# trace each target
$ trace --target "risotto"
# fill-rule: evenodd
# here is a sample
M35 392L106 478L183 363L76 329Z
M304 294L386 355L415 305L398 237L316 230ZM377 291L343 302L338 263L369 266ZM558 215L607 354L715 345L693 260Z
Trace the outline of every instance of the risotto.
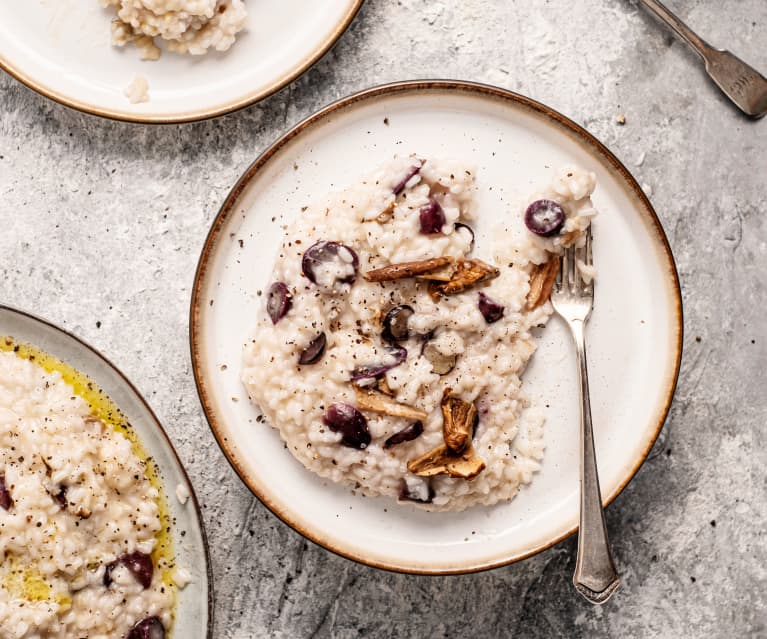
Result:
M0 638L5 639L161 639L172 625L177 587L170 578L169 542L164 537L161 495L148 476L147 462L138 457L129 438L94 415L88 402L74 391L58 371L48 372L37 363L41 355L0 352L0 558Z
M116 7L117 19L112 22L112 42L118 47L133 41L140 50L143 59L159 59L161 50L156 46L154 38L158 37L165 42L168 50L181 54L203 55L210 49L226 52L236 40L236 34L244 29L248 14L243 0L99 0L103 7Z
M432 510L454 510L511 499L539 468L544 452L542 416L522 390L521 376L536 347L532 329L546 323L552 311L549 299L563 247L585 241L583 233L595 213L590 197L595 187L595 175L575 167L566 167L520 211L511 211L494 233L494 246L477 246L471 225L477 225L473 168L455 162L409 157L396 159L353 186L303 210L286 229L253 338L245 346L242 378L249 394L293 454L307 469L334 481L347 483L366 496L385 495Z

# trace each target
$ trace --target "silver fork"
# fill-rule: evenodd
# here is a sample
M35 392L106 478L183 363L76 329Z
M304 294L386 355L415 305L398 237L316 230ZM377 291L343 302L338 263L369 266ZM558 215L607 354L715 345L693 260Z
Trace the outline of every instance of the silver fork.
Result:
M680 37L697 52L704 62L707 73L711 78L732 102L747 115L753 118L759 118L767 114L767 79L753 68L728 51L716 49L706 42L695 33L671 11L658 0L639 0L642 4L658 18L664 22Z
M581 392L580 435L581 460L580 473L581 483L580 516L576 565L573 582L578 592L593 603L605 603L621 583L610 550L601 498L593 435L585 344L585 325L593 306L594 287L593 282L585 283L575 260L580 259L587 265L592 265L592 233L589 225L584 247L578 249L571 247L565 250L555 284L550 299L555 310L568 324L575 343Z

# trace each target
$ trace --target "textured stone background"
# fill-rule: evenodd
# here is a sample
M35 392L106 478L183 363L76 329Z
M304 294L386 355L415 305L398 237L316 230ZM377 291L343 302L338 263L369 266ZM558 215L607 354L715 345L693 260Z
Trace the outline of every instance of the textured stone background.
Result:
M707 80L693 55L627 0L369 0L333 52L297 82L261 104L211 122L162 128L123 125L76 113L48 101L0 73L0 300L44 316L77 333L113 358L144 393L170 431L204 505L217 583L216 638L490 637L767 637L767 435L767 399L762 378L767 360L767 186L767 121L752 123L739 116ZM255 155L287 127L335 98L379 82L426 77L455 77L490 82L525 93L569 115L603 140L633 171L650 192L671 241L683 284L686 319L685 357L673 410L653 455L606 514L624 586L602 609L581 601L571 588L575 543L574 538L531 560L484 574L451 578L422 578L384 573L346 561L305 542L256 501L226 464L207 427L195 393L187 345L187 313L194 268L207 228L229 188ZM765 72L767 65L767 3L763 0L669 0L669 4L711 41L731 48ZM626 126L614 122L618 113L626 114Z

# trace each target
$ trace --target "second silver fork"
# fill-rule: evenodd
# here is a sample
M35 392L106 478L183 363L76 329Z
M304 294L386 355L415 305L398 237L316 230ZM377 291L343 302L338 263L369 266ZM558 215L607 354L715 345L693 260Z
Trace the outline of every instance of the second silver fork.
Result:
M564 253L551 298L554 309L567 323L575 342L581 393L580 425L581 461L580 473L581 483L580 520L576 566L572 582L579 593L593 603L603 603L615 592L620 582L610 549L604 516L598 475L591 414L588 375L585 346L585 325L593 307L594 287L593 280L586 281L581 271L593 268L591 226L588 227L585 244L582 248L569 247Z

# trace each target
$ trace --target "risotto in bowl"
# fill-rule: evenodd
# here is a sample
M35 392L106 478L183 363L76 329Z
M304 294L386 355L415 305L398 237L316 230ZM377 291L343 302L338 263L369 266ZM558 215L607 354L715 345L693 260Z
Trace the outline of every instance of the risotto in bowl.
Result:
M565 167L495 230L491 246L476 245L472 224L484 214L475 207L475 170L470 166L437 158L399 157L344 190L305 208L286 229L253 336L245 347L242 378L250 396L296 458L311 471L369 496L383 495L430 510L458 510L512 499L522 486L532 481L544 455L542 414L522 389L522 374L536 349L535 328L544 326L552 312L549 297L564 246L585 241L584 233L596 212L589 198L595 187L595 175L576 166ZM585 277L593 277L593 271L580 264Z
M192 635L177 631L179 602L207 589L205 550L191 548L204 540L201 529L189 524L188 511L195 517L196 504L186 479L168 474L164 452L151 457L126 416L91 379L53 356L12 337L0 337L0 557L0 636L4 639L161 639L174 636L205 637L206 609L196 613L204 623ZM171 477L179 483L171 488L172 500L166 495L164 479ZM202 552L202 564L194 565L192 557Z

